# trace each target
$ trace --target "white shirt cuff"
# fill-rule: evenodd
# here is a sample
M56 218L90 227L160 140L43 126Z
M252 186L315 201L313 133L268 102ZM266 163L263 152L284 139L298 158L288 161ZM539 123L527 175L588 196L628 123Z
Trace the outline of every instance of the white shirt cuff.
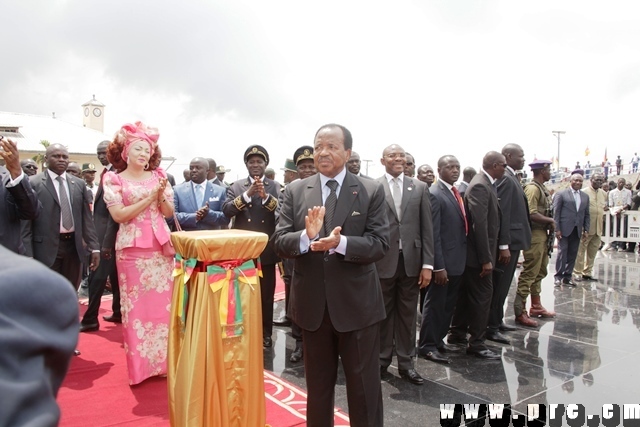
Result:
M7 188L15 187L16 186L20 183L25 176L24 172L21 172L21 173L18 177L13 180L9 181L6 185Z

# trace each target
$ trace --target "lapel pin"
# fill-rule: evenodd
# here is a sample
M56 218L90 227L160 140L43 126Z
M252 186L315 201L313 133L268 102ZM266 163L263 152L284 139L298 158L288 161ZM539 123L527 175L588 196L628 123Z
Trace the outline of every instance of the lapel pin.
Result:
M357 195L358 194L357 191L353 191L353 195Z
M413 187L411 186L410 185L407 189L409 190L407 191L412 191Z

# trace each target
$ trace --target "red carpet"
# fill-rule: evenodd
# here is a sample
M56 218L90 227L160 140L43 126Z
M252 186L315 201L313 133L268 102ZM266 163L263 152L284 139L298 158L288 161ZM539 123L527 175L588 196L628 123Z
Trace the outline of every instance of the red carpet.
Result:
M274 301L280 301L285 299L285 286L283 281L280 275L276 273L276 286L275 290Z
M98 332L81 334L78 348L82 354L73 358L69 372L59 392L58 400L62 413L60 427L140 426L169 426L166 378L153 378L133 387L128 386L127 370L122 343L122 334L121 325L102 322ZM305 426L306 395L304 391L290 384L265 370L265 389L267 424L276 427ZM347 414L336 409L335 418L335 426L349 426ZM111 299L104 297L99 316L110 314ZM80 309L82 314L86 310L86 306L81 303Z

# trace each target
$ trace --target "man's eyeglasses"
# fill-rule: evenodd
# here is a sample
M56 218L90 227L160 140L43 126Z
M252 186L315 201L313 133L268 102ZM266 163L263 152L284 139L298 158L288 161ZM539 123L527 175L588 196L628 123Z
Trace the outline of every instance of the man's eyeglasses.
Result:
M34 165L25 165L24 168L37 170L38 168L38 166Z
M385 157L389 159L404 158L406 157L405 153L390 153L385 155Z

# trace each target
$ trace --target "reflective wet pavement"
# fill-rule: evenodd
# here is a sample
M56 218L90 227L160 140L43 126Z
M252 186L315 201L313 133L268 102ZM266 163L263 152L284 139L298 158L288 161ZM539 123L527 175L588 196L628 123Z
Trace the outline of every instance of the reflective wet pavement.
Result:
M491 347L503 355L500 361L484 361L462 353L448 354L453 363L445 366L421 359L416 360L416 369L426 380L423 386L412 385L399 377L394 361L382 383L385 426L414 426L439 425L440 403L511 403L514 413L525 413L528 403L555 404L578 403L584 405L586 414L601 414L603 404L612 403L621 404L640 403L640 255L623 252L598 252L593 273L599 282L577 282L577 287L553 287L554 256L550 263L548 276L543 282L542 302L545 307L557 311L556 319L539 321L539 328L518 327L518 331L505 333L511 340L511 346L486 341ZM274 347L265 353L265 368L288 381L305 389L303 363L290 364L289 357L295 345L288 328L274 327ZM344 378L340 374L336 391L336 406L348 411ZM506 323L514 325L512 303L516 287L512 285L507 304ZM276 314L282 310L283 302L279 302Z

